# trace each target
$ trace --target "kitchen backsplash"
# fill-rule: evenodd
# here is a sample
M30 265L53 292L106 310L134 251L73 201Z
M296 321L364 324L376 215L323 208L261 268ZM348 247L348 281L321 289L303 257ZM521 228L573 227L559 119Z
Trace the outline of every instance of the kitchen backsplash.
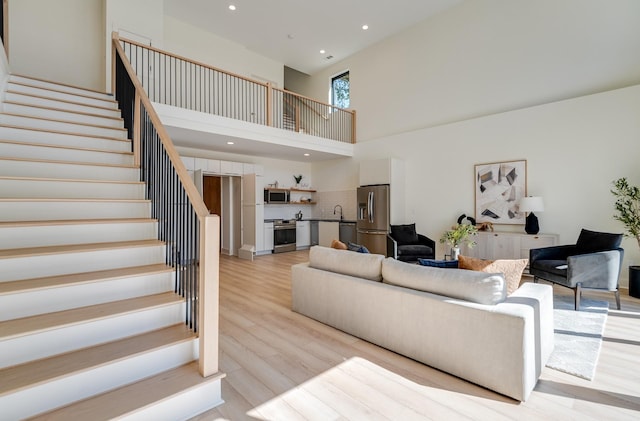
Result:
M356 206L357 194L354 189L353 191L340 191L320 192L312 193L316 205L277 205L273 204L264 206L264 219L294 219L297 212L302 211L304 219L312 218L325 219L339 218L339 213L333 214L335 205L341 205L343 210L344 219L349 220L356 220Z

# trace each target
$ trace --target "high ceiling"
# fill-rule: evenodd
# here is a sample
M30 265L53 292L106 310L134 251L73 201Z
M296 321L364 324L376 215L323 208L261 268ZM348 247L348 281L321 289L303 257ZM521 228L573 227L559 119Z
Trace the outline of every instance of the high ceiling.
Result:
M457 0L238 0L164 0L165 14L242 45L246 48L304 73L312 74L351 55L462 1ZM228 8L231 4L237 8L234 12ZM368 25L369 29L363 30L362 25Z

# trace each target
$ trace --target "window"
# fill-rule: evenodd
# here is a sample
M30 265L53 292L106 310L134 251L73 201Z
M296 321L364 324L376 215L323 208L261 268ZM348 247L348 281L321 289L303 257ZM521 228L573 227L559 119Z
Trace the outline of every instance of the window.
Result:
M350 102L350 93L349 72L348 71L336 76L331 79L331 104L338 107L343 108L349 108Z

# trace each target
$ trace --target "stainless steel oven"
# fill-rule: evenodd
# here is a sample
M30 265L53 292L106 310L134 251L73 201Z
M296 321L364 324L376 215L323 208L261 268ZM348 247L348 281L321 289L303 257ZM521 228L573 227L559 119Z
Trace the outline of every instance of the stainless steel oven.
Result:
M296 250L296 220L276 220L274 223L274 253L278 253Z

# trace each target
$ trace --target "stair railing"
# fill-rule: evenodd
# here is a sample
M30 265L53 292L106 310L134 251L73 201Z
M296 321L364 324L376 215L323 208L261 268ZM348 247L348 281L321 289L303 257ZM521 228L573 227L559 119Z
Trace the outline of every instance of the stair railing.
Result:
M192 110L287 130L292 130L283 123L283 102L285 97L294 98L299 108L300 126L306 133L346 143L355 143L355 111L343 109L308 98L290 91L274 88L270 84L248 78L147 45L121 38L116 33L113 38L119 41L143 87L151 101Z
M115 33L113 39L113 91L120 107L125 126L131 139L135 164L140 166L140 179L146 183L146 197L151 203L152 217L158 219L158 238L166 243L166 263L175 269L175 291L186 299L185 323L199 336L199 370L201 375L208 376L218 372L219 245L220 221L219 216L210 214L178 154L169 135L161 122L128 59Z

